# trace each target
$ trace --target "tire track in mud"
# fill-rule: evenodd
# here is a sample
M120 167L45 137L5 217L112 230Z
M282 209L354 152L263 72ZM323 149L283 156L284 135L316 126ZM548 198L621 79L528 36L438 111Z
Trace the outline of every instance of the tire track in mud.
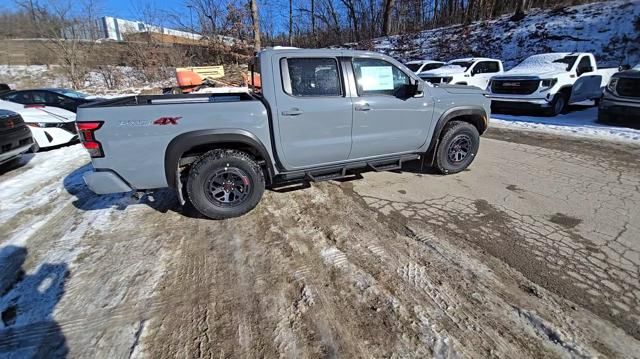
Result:
M371 225L371 214L365 209L349 215L352 222L356 217L360 224L360 231L364 234L352 235L355 231L347 229L341 237L333 233L334 239L340 242L337 249L330 251L341 253L333 256L338 259L338 267L352 266L351 271L356 273L355 280L369 273L375 277L370 279L370 286L382 285L387 289L392 289L395 295L394 301L413 303L404 306L423 307L426 299L430 313L421 309L414 313L415 317L425 318L426 323L436 323L439 328L430 332L426 337L439 337L439 343L430 347L446 348L450 355L457 350L465 356L474 356L486 348L485 356L493 350L509 353L514 348L509 348L499 335L492 336L484 334L471 311L465 310L462 298L452 298L448 293L447 288L439 289L432 285L425 285L431 281L427 272L423 270L418 277L412 269L420 266L415 261L420 259L419 248L406 252L407 241L402 238L406 231L404 228L398 228L400 236L381 225L376 231L365 229ZM339 218L332 218L332 213L321 213L318 218L329 218L326 223L335 223ZM338 198L331 196L331 203L345 202L344 206L349 206L349 198ZM368 260L372 253L380 258L373 264ZM508 328L497 325L497 331L508 331ZM388 266L397 268L397 273L387 270ZM351 264L347 262L345 253L349 253ZM314 207L308 210L318 213L318 208ZM469 329L477 331L472 335L468 335ZM381 221L379 217L377 221L389 225L388 221ZM440 286L447 285L438 279ZM474 347L469 352L466 347ZM443 346L448 340L451 344ZM338 203L337 208L344 207ZM432 355L439 354L437 350ZM426 327L435 325L429 324ZM464 347L460 342L465 343Z
M640 274L637 265L623 266L613 261L607 261L607 255L601 259L596 255L599 247L587 239L558 225L491 205L484 201L473 200L456 196L419 202L394 202L389 200L364 196L371 206L385 213L393 212L399 208L409 220L415 220L435 228L446 228L457 236L477 245L519 270L529 279L581 305L602 317L611 321L636 338L640 335L638 323L640 317L639 304L640 287L636 280ZM601 295L611 291L619 291L620 296L615 299L621 305L616 305L613 300ZM634 251L626 246L625 251ZM627 315L620 315L622 310Z

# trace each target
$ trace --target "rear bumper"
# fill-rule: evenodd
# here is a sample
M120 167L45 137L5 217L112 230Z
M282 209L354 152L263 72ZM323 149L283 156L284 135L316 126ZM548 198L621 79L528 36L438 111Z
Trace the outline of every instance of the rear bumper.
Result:
M129 192L133 190L129 185L116 174L114 172L107 170L102 171L96 171L88 172L83 175L84 182L91 191L97 194L107 194L114 193Z

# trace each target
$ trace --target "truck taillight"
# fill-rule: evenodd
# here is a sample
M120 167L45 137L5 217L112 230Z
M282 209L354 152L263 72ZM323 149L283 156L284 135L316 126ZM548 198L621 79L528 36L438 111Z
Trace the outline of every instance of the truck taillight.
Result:
M103 121L96 121L94 122L80 122L76 123L80 139L92 158L100 157L104 157L101 144L95 138L95 131L99 129L103 125Z

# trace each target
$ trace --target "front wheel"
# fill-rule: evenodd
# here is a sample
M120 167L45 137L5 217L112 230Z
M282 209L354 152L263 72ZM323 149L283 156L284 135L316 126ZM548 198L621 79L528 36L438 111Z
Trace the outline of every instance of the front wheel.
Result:
M205 216L214 219L222 219L240 216L250 211L258 204L264 192L265 186L265 179L261 168L249 155L243 152L234 150L214 150L208 152L199 159L191 168L186 185L188 196L195 209Z
M554 96L554 98L551 103L549 108L546 109L545 114L546 116L553 117L562 114L566 111L568 103L568 96L563 93L559 93Z
M442 174L452 174L460 172L466 169L473 161L479 148L480 136L477 128L468 122L454 121L448 123L444 130L436 152L435 162L438 169Z

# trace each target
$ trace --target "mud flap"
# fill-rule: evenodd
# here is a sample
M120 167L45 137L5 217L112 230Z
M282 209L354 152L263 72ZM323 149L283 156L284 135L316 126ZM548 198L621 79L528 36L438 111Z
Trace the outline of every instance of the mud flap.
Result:
M183 185L181 181L181 175L179 166L176 170L175 175L176 191L178 199L179 202L182 207L186 202L183 195Z

